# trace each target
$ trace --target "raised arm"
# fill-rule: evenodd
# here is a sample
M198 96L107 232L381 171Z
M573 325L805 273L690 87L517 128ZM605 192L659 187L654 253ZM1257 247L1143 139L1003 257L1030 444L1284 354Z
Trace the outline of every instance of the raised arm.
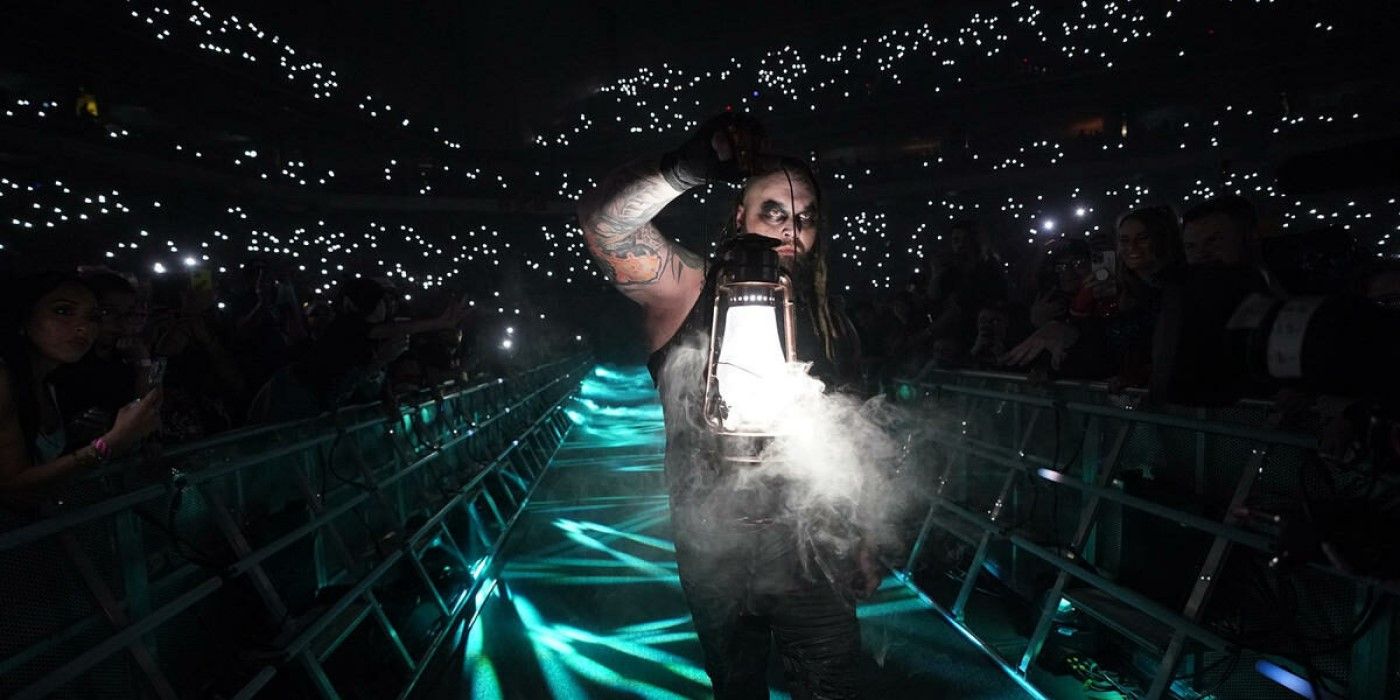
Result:
M37 466L30 461L30 449L20 421L19 411L9 372L0 367L0 501L18 498L58 484L71 475L99 465L106 458L98 453L97 441ZM113 426L100 438L109 456L118 456L128 451L159 426L159 412L162 394L160 389L154 389L137 401L123 406L116 415Z
M607 176L601 184L579 201L578 216L589 252L611 282L625 295L651 312L682 304L688 295L692 301L703 283L703 259L662 234L651 221L664 207L684 192L671 184L663 176L656 160L631 162Z
M611 173L599 186L582 198L577 211L588 251L617 289L644 308L646 332L652 349L659 347L676 331L704 285L703 259L662 234L651 221L666 205L694 186L719 180L741 183L750 156L762 149L763 127L746 115L726 113L706 121L680 148L660 158L631 163Z

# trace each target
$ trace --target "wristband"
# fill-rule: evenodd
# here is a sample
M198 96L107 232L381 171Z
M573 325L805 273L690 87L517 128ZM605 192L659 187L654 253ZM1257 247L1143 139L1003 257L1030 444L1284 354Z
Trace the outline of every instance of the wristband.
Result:
M97 437L90 444L98 458L99 463L107 461L111 456L112 450L110 445L101 437Z
M669 152L663 156L659 166L660 173L669 185L674 189L680 192L684 192L704 183L703 179L697 181L693 179L684 177L680 171L679 162L679 154L675 152Z

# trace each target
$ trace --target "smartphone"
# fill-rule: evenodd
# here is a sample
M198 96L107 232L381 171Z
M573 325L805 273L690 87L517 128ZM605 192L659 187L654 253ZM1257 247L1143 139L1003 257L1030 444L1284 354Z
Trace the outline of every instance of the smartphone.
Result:
M1116 251L1100 251L1094 253L1091 259L1091 273L1092 279L1091 286L1096 298L1109 298L1117 296L1118 292L1116 281Z
M161 386L166 368L167 358L150 358L149 363L146 367L147 372L146 379L146 389L149 390Z
M205 292L212 291L213 287L212 271L205 269L198 269L191 272L190 277L190 286L193 291L200 292Z

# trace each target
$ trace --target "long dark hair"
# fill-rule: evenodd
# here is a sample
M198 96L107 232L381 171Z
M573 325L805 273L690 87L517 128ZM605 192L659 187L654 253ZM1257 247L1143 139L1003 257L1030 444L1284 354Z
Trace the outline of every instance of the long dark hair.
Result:
M809 309L813 323L822 341L824 353L833 364L839 362L836 339L844 335L847 330L837 320L831 308L828 291L829 266L826 256L826 245L828 218L825 211L824 200L815 174L808 164L799 159L788 157L764 159L749 176L729 209L721 231L721 241L739 233L734 214L753 185L761 178L778 173L786 174L791 186L801 182L812 190L817 214L815 218L816 235L812 249L807 253L810 263L811 279L810 290L799 284L797 294L800 299L810 293Z
M59 271L48 271L22 278L10 284L0 307L0 356L8 373L14 407L24 438L24 449L32 461L34 444L39 428L40 404L33 377L33 366L31 358L32 342L24 332L39 300L52 291L66 285L74 285L91 289L77 274Z

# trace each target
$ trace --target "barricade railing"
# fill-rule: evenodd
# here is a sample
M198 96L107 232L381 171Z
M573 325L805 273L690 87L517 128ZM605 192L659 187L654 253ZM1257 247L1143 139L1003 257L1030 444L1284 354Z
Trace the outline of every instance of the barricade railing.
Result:
M300 421L251 427L119 462L65 487L63 495L34 512L8 512L0 526L0 556L6 574L0 586L0 695L7 697L251 697L259 693L336 698L352 683L358 696L408 696L443 643L473 618L496 573L495 555L571 425L563 407L592 363L576 356L470 386L442 385L394 405L362 404Z
M1392 583L1340 569L1314 557L1291 563L1276 529L1243 520L1248 507L1285 510L1304 499L1325 468L1316 459L1316 437L1269 426L1272 404L1254 400L1212 409L1147 404L1143 393L1110 394L1103 384L1076 382L1033 383L1016 374L928 370L897 385L896 396L928 418L908 446L907 464L927 483L927 510L899 573L1014 671L1027 677L1050 638L1077 633L1065 618L1081 613L1128 648L1124 653L1151 682L1142 697L1192 696L1205 685L1218 685L1243 664L1331 688L1343 684L1350 698L1388 698L1394 668ZM1249 620L1221 623L1227 607L1242 605L1236 588L1218 609L1210 607L1224 580L1245 581L1260 562L1274 576L1287 580L1306 616L1286 622L1300 640L1331 632L1338 642L1325 651L1278 649L1246 637ZM980 609L976 594L988 575L1033 611L1029 635L1007 632L1017 626L1005 609ZM1261 697L1286 696L1249 667L1232 682L1248 687L1246 675L1259 679ZM953 554L934 561L935 540ZM936 569L951 568L951 581Z

